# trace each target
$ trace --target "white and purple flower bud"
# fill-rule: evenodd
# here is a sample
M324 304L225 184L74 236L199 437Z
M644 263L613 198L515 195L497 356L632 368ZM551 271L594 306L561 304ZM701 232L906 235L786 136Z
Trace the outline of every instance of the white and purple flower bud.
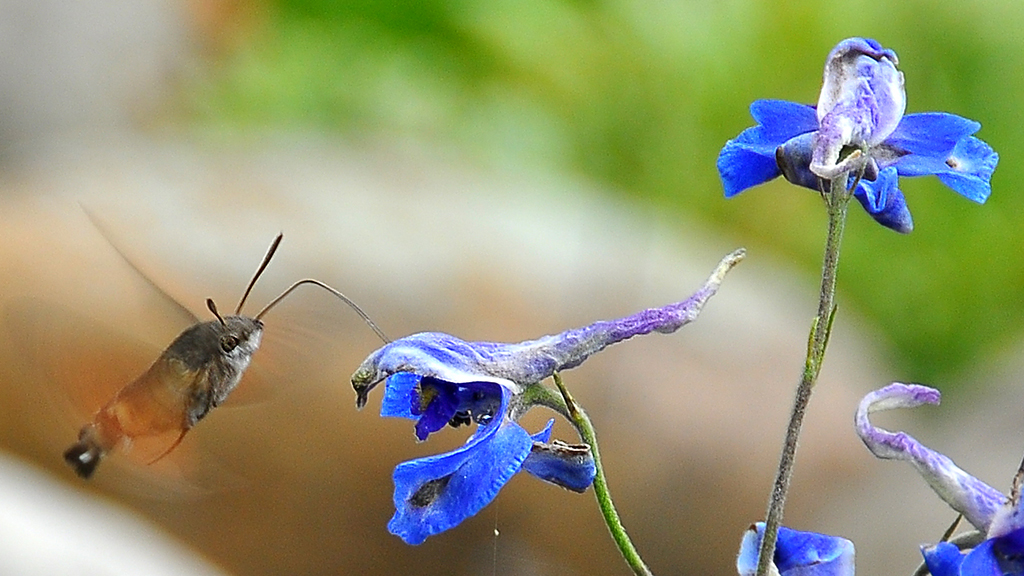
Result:
M860 160L869 149L880 144L894 132L902 119L906 104L903 75L896 67L898 60L893 50L883 49L876 41L860 38L850 38L839 43L828 56L825 67L822 87L816 110L819 126L810 170L824 179L832 179L841 174L862 167Z

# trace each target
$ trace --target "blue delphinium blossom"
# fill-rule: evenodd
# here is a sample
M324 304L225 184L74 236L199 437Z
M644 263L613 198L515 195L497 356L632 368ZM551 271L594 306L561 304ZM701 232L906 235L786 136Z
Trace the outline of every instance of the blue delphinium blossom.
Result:
M511 411L513 395L507 387L495 382L469 382L458 384L402 371L391 376L386 386L381 415L416 419L416 436L421 440L448 424L478 422L478 429L463 446L449 453L418 459L400 464L394 471L396 513L388 525L390 531L410 544L419 544L429 536L454 527L489 503L512 475L523 469L545 480L578 492L585 491L594 478L594 462L586 446L549 443L553 421L532 437L515 421Z
M780 527L773 560L774 571L768 573L783 576L852 576L854 572L854 562L855 550L852 542L844 538ZM759 522L752 526L744 533L737 561L737 570L740 576L752 576L756 574L759 552L766 524Z
M953 114L937 112L904 115L906 101L902 74L896 68L897 54L868 39L852 38L840 42L831 52L826 62L822 89L817 106L778 100L757 100L749 108L758 125L745 130L722 148L717 163L727 198L782 175L793 184L828 193L831 179L845 172L850 173L849 186L858 183L852 194L878 223L904 234L913 230L913 222L897 180L899 176L935 175L946 185L970 200L983 204L991 194L990 179L999 157L985 142L971 135L981 129L978 123Z
M941 542L933 546L921 547L926 565L933 576L998 576L1003 574L1024 575L1024 509L1021 504L1018 484L1009 497L960 469L951 459L922 445L914 438L902 432L895 433L873 426L868 419L869 413L896 408L910 408L925 404L939 404L940 394L936 389L921 385L895 383L864 396L855 419L856 429L864 443L877 458L909 461L937 494L949 505L980 531L975 543L968 539L958 545L951 542ZM960 550L974 544L973 549Z
M395 512L388 529L410 544L419 544L430 536L452 528L487 505L507 481L520 470L573 491L584 492L591 484L596 472L589 445L549 442L552 420L545 429L532 436L516 422L532 405L527 392L553 374L576 366L611 344L652 332L671 333L695 319L708 299L715 294L726 272L744 257L742 249L726 257L701 289L685 301L641 312L618 320L597 322L582 328L517 344L465 341L445 333L418 333L389 343L369 355L351 377L359 408L366 404L368 392L379 382L386 382L381 415L414 419L417 439L423 440L446 425L477 424L476 430L460 449L399 464L393 474Z

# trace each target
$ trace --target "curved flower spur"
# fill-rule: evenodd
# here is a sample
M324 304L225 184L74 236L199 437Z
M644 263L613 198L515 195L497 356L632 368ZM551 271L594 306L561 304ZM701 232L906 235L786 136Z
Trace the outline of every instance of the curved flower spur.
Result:
M778 100L756 100L749 109L758 126L746 129L722 148L717 163L727 198L782 175L793 184L828 193L829 181L844 172L861 178L848 181L853 195L877 222L898 232L910 233L914 223L899 186L898 177L934 175L960 195L983 204L991 193L990 180L999 158L989 145L972 135L980 129L980 124L953 114L938 112L904 115L906 100L902 73L897 70L897 54L872 40L854 37L840 42L827 57L822 88L817 106Z
M365 405L368 393L380 382L386 382L381 415L415 419L416 436L421 441L445 426L476 423L478 427L465 444L455 451L398 464L394 473L396 511L388 529L409 544L419 544L428 537L454 527L486 506L513 474L521 470L571 490L582 492L593 482L596 471L590 445L549 442L552 419L543 430L531 436L516 421L534 405L545 405L566 415L566 408L541 381L578 365L611 344L652 332L671 333L695 319L708 299L715 294L726 273L745 256L742 248L725 257L703 286L687 300L612 321L603 321L575 330L520 343L467 342L444 333L418 333L389 343L371 354L351 377L359 408Z
M963 538L940 542L933 546L923 546L922 551L928 571L934 576L984 576L1008 574L1024 575L1024 509L1021 502L1021 481L1024 476L1024 463L1014 479L1012 491L1008 497L961 469L949 458L926 447L912 437L902 432L892 432L873 426L868 419L869 413L896 408L910 408L926 404L939 404L940 391L922 385L895 383L864 396L855 419L856 429L863 442L877 458L907 461L913 465L933 490L952 508L979 530Z

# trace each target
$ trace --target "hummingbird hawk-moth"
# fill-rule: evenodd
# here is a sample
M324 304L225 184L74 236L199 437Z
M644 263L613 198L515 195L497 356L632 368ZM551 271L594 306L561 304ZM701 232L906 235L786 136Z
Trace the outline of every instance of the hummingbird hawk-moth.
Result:
M105 455L137 438L178 433L176 440L151 462L157 461L177 447L187 432L216 407L223 403L238 384L260 344L263 331L262 316L302 284L313 284L326 290L344 301L386 342L384 334L353 301L325 283L309 278L296 281L252 318L241 313L249 293L275 253L284 235L278 234L231 315L221 316L211 298L205 303L216 319L197 323L183 331L163 352L145 372L119 390L80 431L78 441L64 452L64 459L82 478L89 478Z

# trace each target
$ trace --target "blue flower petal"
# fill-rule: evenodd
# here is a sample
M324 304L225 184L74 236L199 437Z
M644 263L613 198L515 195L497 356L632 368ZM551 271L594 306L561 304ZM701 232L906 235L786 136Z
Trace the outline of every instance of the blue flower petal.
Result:
M590 447L585 444L568 444L558 441L549 444L547 440L535 440L542 434L534 435L535 441L530 454L523 464L523 470L542 480L576 492L584 492L593 482L596 472L596 465ZM553 420L543 432L549 430Z
M990 179L998 162L998 154L987 144L981 140L974 137L969 137L959 142L945 162L947 170L935 173L942 182L963 196L978 203L984 203L991 193Z
M1016 576L1020 576L1024 575L1024 528L1022 528L992 539L994 556L998 559L999 566L1003 574L1010 574Z
M445 454L427 457L399 464L394 473L396 513L388 524L388 530L409 544L420 544L428 537L454 527L486 506L497 494L500 489L521 467L533 444L529 434L516 423L495 418L493 423L480 429L463 447Z
M809 532L804 532L780 527L773 561L781 576L852 576L854 572L854 544L844 538ZM764 523L760 522L748 529L743 538L737 562L737 570L741 576L750 576L755 574L759 551L764 532Z
M750 112L759 125L743 131L737 138L726 143L718 157L717 164L726 197L731 197L746 189L766 182L778 177L781 173L775 159L776 148L794 137L818 129L814 107L782 100L758 100L751 105Z
M979 123L953 114L939 112L907 114L902 120L892 135L886 139L885 144L912 155L935 156L945 158L958 142L978 131L981 127ZM912 174L900 172L907 176Z
M901 233L909 233L913 228L913 221L902 193L898 187L898 174L896 168L890 167L880 171L875 181L861 180L854 195L869 214L879 223ZM807 133L796 137L788 141L779 148L776 158L784 176L791 183L814 190L818 189L820 178L809 169L815 133Z
M550 441L551 436L555 420L550 418L545 427L541 430L535 434L531 435L531 439L535 442L545 443Z
M990 537L968 552L963 552L955 545L949 542L941 542L931 547L922 547L926 565L933 576L1024 576L1024 527L1000 536Z
M936 175L945 184L967 198L983 204L991 193L990 180L998 161L998 155L988 144L970 135L980 128L979 123L951 114L941 113L909 114L891 138L887 140L884 147L891 156L888 162L883 161L883 165L894 164L901 176Z
M595 462L585 446L570 458L550 451L543 451L533 450L523 465L523 470L540 479L572 491L581 493L591 486L596 475L596 469Z
M417 395L416 391L422 377L416 374L405 372L398 372L387 378L380 414L383 417L401 417L416 420L419 416L413 414L412 409L413 402Z
M852 542L843 538L810 532L803 532L780 527L775 556L775 563L782 574L798 568L805 568L801 573L809 573L806 569L810 567L821 568L813 574L853 574L854 548Z
M964 555L957 546L949 542L941 542L931 547L922 547L922 553L927 567L932 576L959 576L961 564L963 563Z
M816 134L815 132L810 132L795 137L787 141L777 149L774 157L782 174L790 183L817 191L827 184L822 182L820 178L810 170L810 166Z
M750 107L750 112L753 118L758 122L759 126L751 129L745 130L744 133L760 129L755 133L749 133L747 137L752 140L745 140L742 133L736 140L746 143L757 144L770 148L766 152L774 153L774 148L786 141L794 137L804 133L812 132L818 129L818 122L814 106L781 100L764 99L753 102Z
M481 368L482 361L481 352L485 352L485 344L469 343L448 334L426 332L408 336L387 344L369 355L352 376L353 386L357 393L357 408L364 406L372 389L380 382L397 373L404 372L413 372L422 376L431 376L450 383L464 383L485 381L511 386L515 385L506 379L494 376Z
M913 230L913 221L903 195L898 186L898 175L895 167L882 169L874 182L862 180L853 194L868 213L880 224L901 233L906 234Z
M963 196L978 203L984 203L991 192L990 179L998 160L998 155L985 142L973 137L967 137L948 155L942 157L910 156L905 157L896 163L896 167L901 175L910 176L935 175L945 184Z
M1005 574L1013 574L1020 575L1022 572L1005 572L1001 569L1000 564L995 555L994 550L995 541L992 538L983 542L967 554L960 566L959 574L962 576L1002 576Z
M734 141L729 141L722 150L717 161L717 167L722 181L726 198L734 196L747 189L767 182L779 176L780 172L775 160L774 153L768 155L763 153L756 147ZM751 128L746 131L757 129Z
M432 535L454 527L489 503L508 479L520 470L534 443L533 439L522 427L506 418L512 393L501 385L487 382L461 386L442 381L427 382L425 377L421 382L421 388L437 388L439 394L459 399L459 408L473 412L479 421L484 422L462 447L449 453L427 457L403 463L396 467L393 477L395 485L394 499L396 513L389 523L389 530L410 544L419 544ZM548 428L536 436L544 438L550 435L550 424ZM399 380L407 391L408 382Z

